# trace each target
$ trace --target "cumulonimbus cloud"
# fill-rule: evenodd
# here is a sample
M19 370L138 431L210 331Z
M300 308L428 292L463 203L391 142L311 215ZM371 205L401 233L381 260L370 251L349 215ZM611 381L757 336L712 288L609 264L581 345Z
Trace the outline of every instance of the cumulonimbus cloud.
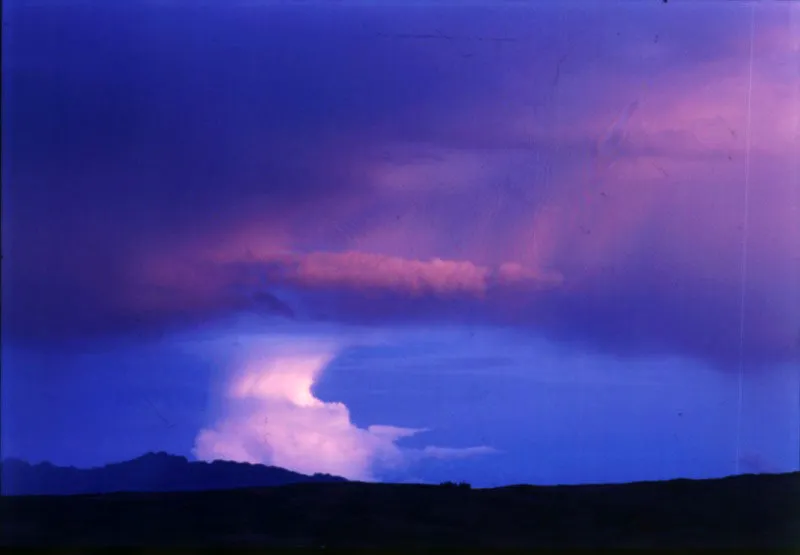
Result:
M444 459L461 458L492 453L495 449L485 446L469 447L464 449L430 446L420 449L404 448L397 444L400 439L412 436L425 430L383 425L377 425L361 428L352 423L348 408L343 403L322 401L314 395L312 388L327 364L333 360L340 347L328 342L305 342L294 340L262 357L255 358L233 373L224 394L224 416L211 426L200 431L195 440L194 455L201 460L222 459L273 465L308 474L327 473L355 480L372 481L378 478L382 470L396 468L425 458Z

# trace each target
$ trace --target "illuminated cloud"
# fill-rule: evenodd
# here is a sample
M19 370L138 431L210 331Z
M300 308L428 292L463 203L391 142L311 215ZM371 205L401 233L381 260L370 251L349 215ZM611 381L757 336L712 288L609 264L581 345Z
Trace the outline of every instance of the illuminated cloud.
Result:
M353 252L346 253L314 253L299 258L294 270L294 275L289 278L313 286L336 285L368 290L377 288L405 292L411 295L454 293L482 294L485 290L488 270L467 261L449 261L438 259L428 261L406 260L395 257Z
M488 291L521 286L536 291L560 286L562 278L557 272L539 269L516 262L508 262L492 267L465 260L449 260L438 258L426 260L410 259L397 256L352 251L342 252L280 253L255 255L247 249L237 261L230 253L220 256L226 261L222 263L202 259L153 259L153 263L145 266L129 297L122 294L120 303L127 301L131 310L169 313L180 309L188 313L194 308L201 312L244 310L255 310L290 318L296 317L294 307L269 290L274 289L289 291L302 302L304 296L317 292L331 295L348 293L363 298L379 299L387 295L421 302L439 298L483 301Z
M429 447L419 450L404 448L397 445L398 440L426 430L379 425L360 428L352 424L347 406L338 402L325 402L315 397L311 389L327 364L335 357L338 349L328 342L304 342L286 338L286 345L272 349L269 355L254 359L233 375L225 393L225 415L211 427L201 430L196 439L194 453L201 460L222 459L273 465L308 474L327 473L355 480L373 481L382 469L395 468L424 458L453 459L493 453L493 449L485 446L462 449Z

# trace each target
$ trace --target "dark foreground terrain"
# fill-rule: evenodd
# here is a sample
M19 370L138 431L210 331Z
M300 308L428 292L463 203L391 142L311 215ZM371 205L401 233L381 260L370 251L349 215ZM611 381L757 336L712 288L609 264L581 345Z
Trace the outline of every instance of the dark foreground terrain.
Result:
M267 488L201 492L133 493L69 496L25 496L0 498L0 533L3 545L155 545L218 546L256 545L269 546L374 546L411 547L460 546L481 547L518 546L743 547L747 548L800 547L800 474L747 476L705 481L678 481L599 486L545 487L520 486L481 490L458 487L353 483L303 483Z

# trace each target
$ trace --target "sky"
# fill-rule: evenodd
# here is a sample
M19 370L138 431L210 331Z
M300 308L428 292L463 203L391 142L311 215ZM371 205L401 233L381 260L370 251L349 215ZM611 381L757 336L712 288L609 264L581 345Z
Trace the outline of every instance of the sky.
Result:
M200 460L229 459L369 481L418 482L467 481L476 486L618 482L798 470L800 451L800 5L789 2L366 2L182 2L4 1L2 132L2 455L90 467L162 450Z

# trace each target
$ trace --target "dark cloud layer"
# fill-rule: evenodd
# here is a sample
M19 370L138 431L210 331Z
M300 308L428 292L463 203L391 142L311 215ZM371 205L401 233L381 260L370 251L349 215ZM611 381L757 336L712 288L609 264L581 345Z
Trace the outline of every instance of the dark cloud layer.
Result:
M797 358L800 321L797 281L800 230L787 207L799 201L789 164L796 137L770 114L797 101L785 87L791 35L781 8L758 9L750 167L751 183L744 335L741 329L741 228L746 94L748 11L734 7L703 8L555 9L377 9L274 7L87 6L7 7L3 45L3 334L42 346L63 340L193 325L242 310L287 317L375 323L470 321L518 326L563 341L618 354L660 353L698 357L728 369L742 357L755 366ZM641 101L617 143L602 137L629 104Z

